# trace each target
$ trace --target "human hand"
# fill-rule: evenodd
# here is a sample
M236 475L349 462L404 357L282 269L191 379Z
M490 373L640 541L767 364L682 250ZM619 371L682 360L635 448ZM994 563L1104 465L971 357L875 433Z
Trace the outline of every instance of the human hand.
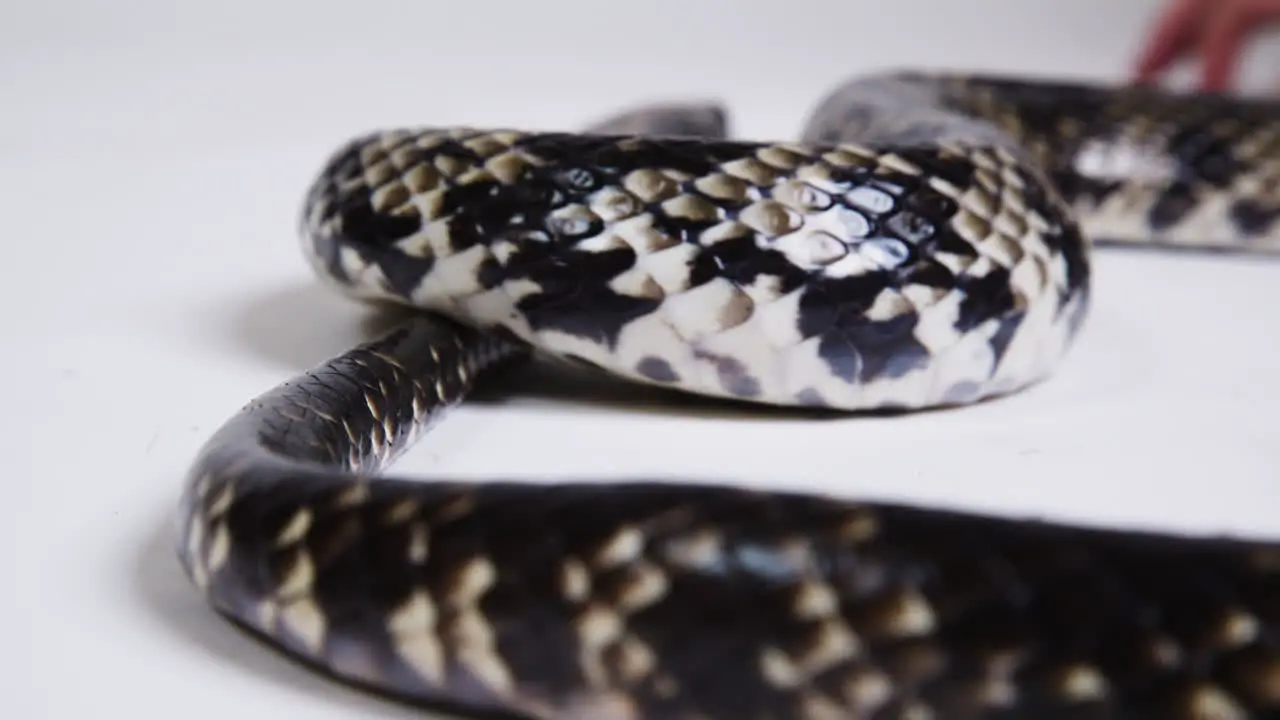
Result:
M1245 46L1253 34L1269 24L1280 22L1280 0L1171 0L1148 37L1135 68L1136 81L1147 83L1153 82L1177 61L1193 57L1201 63L1199 85L1201 90L1218 92L1228 90L1234 82L1237 64Z

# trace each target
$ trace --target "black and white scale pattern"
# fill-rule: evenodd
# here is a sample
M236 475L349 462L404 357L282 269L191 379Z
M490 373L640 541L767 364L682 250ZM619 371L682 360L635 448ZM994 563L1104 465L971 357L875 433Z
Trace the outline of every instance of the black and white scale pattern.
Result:
M528 342L628 377L702 393L780 404L812 404L844 408L911 408L965 402L1013 390L1043 376L1065 350L1087 300L1088 274L1083 239L1060 203L999 150L928 148L881 151L849 144L828 148L683 139L452 130L391 131L362 139L341 152L324 174L307 219L316 264L358 295L399 300L485 327L504 327Z
M1047 376L1066 352L1088 309L1092 242L1280 252L1280 108L1275 103L987 78L902 74L851 81L822 101L798 143L728 141L724 111L712 106L654 108L612 118L589 135L452 128L374 132L339 149L310 190L302 222L305 254L321 277L351 296L391 301L424 311L386 336L335 358L255 399L212 437L193 464L181 505L180 560L216 611L329 675L435 707L546 720L1280 720L1280 544L1258 540L1192 538L1066 527L816 496L640 478L617 483L419 482L378 473L477 383L538 347L638 381L755 402L855 410L960 404L1016 390Z

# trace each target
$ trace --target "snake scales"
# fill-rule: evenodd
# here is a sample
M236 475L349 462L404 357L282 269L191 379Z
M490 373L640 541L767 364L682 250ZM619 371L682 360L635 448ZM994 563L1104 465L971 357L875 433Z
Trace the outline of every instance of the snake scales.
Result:
M302 225L306 255L321 277L347 294L424 310L391 334L340 356L256 399L215 434L194 463L182 502L180 556L191 579L218 612L332 676L428 705L546 719L777 720L975 718L1280 718L1280 543L1090 529L815 496L648 479L617 483L421 482L375 475L478 380L539 348L644 383L774 405L820 405L845 411L958 405L1015 391L1046 377L1068 348L1088 307L1092 242L1280 252L1280 106L1273 102L998 78L901 73L853 80L820 102L799 143L729 141L723 112L713 106L663 106L619 116L584 134L413 128L371 134L349 142L329 160L307 196Z

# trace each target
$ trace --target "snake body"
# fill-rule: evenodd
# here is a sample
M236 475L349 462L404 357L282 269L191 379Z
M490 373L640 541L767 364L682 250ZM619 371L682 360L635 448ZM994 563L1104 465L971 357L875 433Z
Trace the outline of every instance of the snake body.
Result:
M949 718L1280 718L1280 543L1093 529L805 494L649 478L617 482L417 481L379 473L476 383L536 351L576 360L637 382L759 403L850 411L955 406L1016 391L1047 377L1068 350L1089 307L1091 246L1100 242L1280 252L1280 105L1267 101L1005 78L898 73L852 80L823 99L797 143L730 140L718 106L662 106L616 116L584 133L438 128L393 129L354 138L328 160L307 196L301 224L306 255L320 277L349 296L405 305L422 311L386 336L339 356L257 398L213 435L194 463L181 503L180 560L215 610L332 676L433 706L551 720L785 720Z

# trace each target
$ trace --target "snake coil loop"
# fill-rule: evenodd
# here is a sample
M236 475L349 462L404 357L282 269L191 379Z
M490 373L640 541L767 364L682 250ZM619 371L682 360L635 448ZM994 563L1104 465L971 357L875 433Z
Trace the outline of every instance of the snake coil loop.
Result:
M797 143L728 140L724 110L714 106L658 106L618 116L581 134L447 128L386 130L352 140L331 157L308 194L302 224L305 254L320 277L350 297L392 301L421 311L394 332L333 359L255 399L211 438L192 467L181 507L180 559L215 610L327 673L413 701L548 720L734 720L1106 718L1280 718L1280 544L1256 540L1191 538L1070 527L800 494L643 478L620 483L417 482L378 473L476 382L536 350L582 361L636 382L772 405L822 406L844 411L960 405L1017 391L1048 376L1067 351L1088 309L1092 244L1117 243L1274 253L1280 250L1280 107L1271 102L1011 79L898 73L850 81L824 99Z

